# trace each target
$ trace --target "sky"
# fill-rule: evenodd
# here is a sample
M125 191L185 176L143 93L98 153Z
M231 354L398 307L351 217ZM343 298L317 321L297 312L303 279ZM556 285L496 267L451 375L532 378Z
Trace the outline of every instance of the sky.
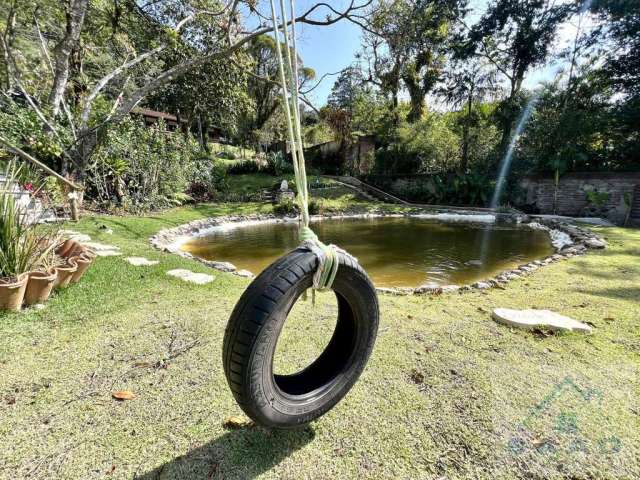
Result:
M299 56L303 59L305 65L315 70L317 79L326 74L337 72L355 63L355 54L361 50L361 28L345 19L330 26L312 26L298 23L297 32ZM551 81L558 70L558 65L545 65L529 71L524 83L525 88L534 88L542 82ZM321 83L308 97L317 107L325 104L337 76L328 76ZM575 21L571 21L562 27L558 33L558 43L560 49L572 41L576 31ZM472 25L482 14L486 8L489 0L471 0L470 5L471 11L467 19ZM298 15L317 2L317 0L296 0L296 11ZM345 0L336 0L329 3L336 9L341 9L349 2ZM326 10L319 10L314 17L323 20Z

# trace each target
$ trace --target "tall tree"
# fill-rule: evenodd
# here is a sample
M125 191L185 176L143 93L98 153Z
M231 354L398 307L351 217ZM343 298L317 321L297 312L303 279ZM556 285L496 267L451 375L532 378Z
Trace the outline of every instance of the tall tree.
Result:
M500 152L506 151L518 111L518 100L526 74L531 68L544 63L547 59L555 39L558 28L576 9L574 4L566 2L556 2L552 0L492 0L486 11L477 24L470 28L467 41L462 58L479 55L487 59L508 82L507 95L501 106L500 124L501 131Z
M471 131L478 126L480 118L476 113L474 107L496 93L497 88L495 80L495 74L480 57L460 62L447 73L446 80L447 85L444 91L446 98L452 105L461 109L462 142L461 149L461 160L459 166L460 172L466 172L469 166L470 158Z
M434 90L442 75L446 53L455 23L464 13L467 0L381 0L373 11L369 24L370 33L365 36L365 46L371 60L372 70L372 78L375 76L379 85L390 92L396 106L401 82L409 93L411 108L407 118L411 122L417 122L423 115L427 95Z
M52 87L49 96L49 102L52 107L52 113L54 117L58 115L62 103L69 79L70 73L70 60L73 50L79 50L79 45L80 37L89 5L89 0L66 0L64 4L66 20L66 24L64 33L53 49L53 61L54 66Z

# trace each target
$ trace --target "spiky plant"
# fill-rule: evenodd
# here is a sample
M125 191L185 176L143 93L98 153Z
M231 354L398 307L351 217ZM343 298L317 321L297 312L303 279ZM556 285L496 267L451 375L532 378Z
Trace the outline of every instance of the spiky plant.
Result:
M4 185L0 185L0 278L13 278L30 270L41 262L56 246L49 232L38 231L37 225L28 222L26 210L17 204L14 192L9 189L20 178L21 168L13 160L6 164L4 171L5 178Z

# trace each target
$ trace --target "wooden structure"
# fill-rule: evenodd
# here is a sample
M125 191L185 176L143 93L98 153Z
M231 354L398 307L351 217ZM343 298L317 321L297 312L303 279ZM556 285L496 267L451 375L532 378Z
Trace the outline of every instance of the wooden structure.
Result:
M189 131L191 123L189 119L164 112L157 111L145 108L137 107L131 110L131 115L135 117L142 117L146 126L151 127L155 125L161 120L164 122L168 131L173 132L180 130L185 133ZM209 141L214 142L220 142L222 135L222 131L219 127L211 126L207 130L206 135ZM197 131L193 134L200 135Z

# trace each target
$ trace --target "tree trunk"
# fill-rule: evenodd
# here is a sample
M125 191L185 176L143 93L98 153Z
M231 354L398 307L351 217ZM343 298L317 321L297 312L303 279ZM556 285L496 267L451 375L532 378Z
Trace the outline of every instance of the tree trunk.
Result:
M70 63L70 57L73 51L78 45L86 13L88 8L89 0L68 0L66 30L63 37L53 50L54 62L54 78L49 97L49 102L52 107L52 111L54 116L58 115L60 108L69 79Z
M10 68L10 50L14 42L15 36L16 13L15 2L11 6L7 18L4 35L4 45L6 45L7 51L3 51L3 59L5 60L6 78L5 80L6 84L6 90L9 91L13 88L13 79Z
M467 108L467 115L464 123L463 130L462 157L460 166L460 170L463 174L467 171L469 163L469 132L471 120L472 108L472 98L473 93L470 91Z

